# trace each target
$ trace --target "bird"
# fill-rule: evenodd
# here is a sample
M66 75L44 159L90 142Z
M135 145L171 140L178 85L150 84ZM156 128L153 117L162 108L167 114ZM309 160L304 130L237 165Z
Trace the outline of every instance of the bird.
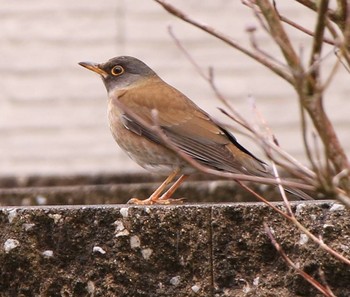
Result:
M110 59L105 63L79 62L80 65L100 75L107 91L108 97L108 121L111 132L116 142L129 157L145 169L158 174L168 175L163 183L146 199L131 198L128 203L134 204L170 204L181 203L183 199L173 199L172 196L178 188L189 176L198 170L181 155L185 155L202 166L219 171L265 177L272 176L268 165L255 156L238 142L235 136L181 92L161 79L151 68L139 59L129 56L120 56ZM168 190L165 189L175 180Z

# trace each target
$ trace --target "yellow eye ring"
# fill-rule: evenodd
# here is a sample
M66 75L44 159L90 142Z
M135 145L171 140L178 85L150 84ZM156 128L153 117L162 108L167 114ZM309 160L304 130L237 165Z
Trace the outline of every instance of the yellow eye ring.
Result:
M119 65L115 66L114 66L111 71L111 74L115 76L118 76L124 73L124 68Z

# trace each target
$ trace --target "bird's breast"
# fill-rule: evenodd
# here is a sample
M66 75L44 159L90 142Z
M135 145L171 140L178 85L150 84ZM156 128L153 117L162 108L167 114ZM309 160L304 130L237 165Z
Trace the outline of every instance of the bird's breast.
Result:
M118 144L129 156L132 159L142 167L150 171L161 173L168 174L177 168L182 168L186 173L194 170L188 164L188 163L181 158L175 153L164 146L151 141L142 135L140 135L126 128L123 122L123 112L109 99L108 108L108 121L111 132L115 140Z

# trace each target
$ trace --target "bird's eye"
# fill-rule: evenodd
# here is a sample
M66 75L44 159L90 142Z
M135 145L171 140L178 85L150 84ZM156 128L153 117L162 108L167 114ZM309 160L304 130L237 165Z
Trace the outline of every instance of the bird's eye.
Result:
M122 75L120 74L124 73L124 68L118 65L116 66L114 66L111 71L112 75L117 76Z

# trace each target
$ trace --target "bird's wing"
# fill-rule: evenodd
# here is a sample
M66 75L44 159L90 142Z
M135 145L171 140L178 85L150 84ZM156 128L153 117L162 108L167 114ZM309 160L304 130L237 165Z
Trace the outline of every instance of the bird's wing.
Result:
M165 133L174 144L194 159L207 166L231 172L258 175L265 175L267 172L267 168L263 162L259 160L253 155L239 144L233 136L225 129L217 125L209 118L204 118L202 114L195 112L193 117L185 123L169 127L162 127Z
M149 127L155 125L151 110L153 109L157 110L157 123L172 144L192 158L203 165L219 170L256 175L266 175L268 170L265 164L240 145L234 137L226 130L215 123L211 118L184 95L170 86L158 88L157 96L161 96L158 98L154 98L152 89L148 90L142 87L142 95L137 88L128 91L128 96L120 96L119 99L127 108L123 113L123 122L125 127L131 131L147 138L152 141L166 146L167 145L160 135ZM167 104L164 104L164 98L169 98L172 100L166 100Z

